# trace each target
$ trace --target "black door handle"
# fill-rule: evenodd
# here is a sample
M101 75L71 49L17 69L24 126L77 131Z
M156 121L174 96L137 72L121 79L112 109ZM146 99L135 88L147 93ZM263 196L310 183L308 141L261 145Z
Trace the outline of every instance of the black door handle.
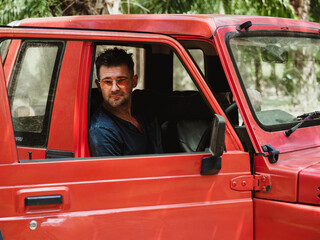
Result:
M25 200L25 206L46 205L55 204L61 204L63 203L63 199L62 195L50 195L48 196L40 196L26 197Z

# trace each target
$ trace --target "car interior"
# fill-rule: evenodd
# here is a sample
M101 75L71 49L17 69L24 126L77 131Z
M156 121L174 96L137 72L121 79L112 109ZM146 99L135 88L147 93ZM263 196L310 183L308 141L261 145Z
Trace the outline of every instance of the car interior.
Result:
M187 96L191 94L196 94L201 95L195 82L173 49L166 45L162 44L136 44L118 45L103 43L96 43L95 54L95 58L102 52L107 49L116 47L123 48L128 52L133 54L133 58L135 65L135 74L139 75L139 82L137 88L146 91L151 91L162 94L178 94L182 96ZM239 126L238 111L235 103L233 104L231 92L219 58L211 44L201 41L190 41L179 41L187 50L192 58L219 102L226 111L228 117L232 124L238 128L237 132L246 137L244 127ZM207 105L208 113L208 119L194 117L193 119L177 119L161 122L163 149L165 153L196 152L208 151L212 117L214 113L203 96L203 104ZM94 68L92 80L90 111L90 116L95 112L102 102L102 97L95 83L96 76Z

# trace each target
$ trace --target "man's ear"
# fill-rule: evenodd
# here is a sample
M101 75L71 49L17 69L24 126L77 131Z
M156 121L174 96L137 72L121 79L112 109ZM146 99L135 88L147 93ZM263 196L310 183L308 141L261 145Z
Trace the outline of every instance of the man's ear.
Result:
M99 91L101 91L101 87L99 82L97 78L95 81L97 87Z
M137 86L138 82L138 75L137 74L133 76L133 88L135 88Z

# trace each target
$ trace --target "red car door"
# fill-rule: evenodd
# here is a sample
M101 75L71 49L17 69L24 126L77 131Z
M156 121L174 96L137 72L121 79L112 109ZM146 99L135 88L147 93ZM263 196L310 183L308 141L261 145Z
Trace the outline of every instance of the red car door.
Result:
M200 175L201 162L204 157L211 156L208 152L173 154L134 156L84 158L44 159L30 160L18 162L11 117L3 74L1 74L0 92L1 96L0 117L4 131L0 131L1 147L0 174L2 179L0 183L0 204L2 208L0 215L0 229L4 239L185 239L253 239L253 205L250 190L236 191L231 188L231 180L242 175L251 176L249 154L242 151L241 147L233 147L222 155L222 167L218 175ZM111 41L119 43L160 43L168 45L176 51L196 80L213 108L220 109L186 50L174 39L165 35L152 34L52 29L16 29L9 33L0 28L1 37L22 38L39 41L66 41L80 40L91 41ZM72 114L79 114L80 108L86 105L88 97L87 93L73 98L63 97L76 106ZM72 84L85 84L89 79L85 77ZM75 138L71 141L77 141L83 144L87 139ZM78 127L87 128L87 122L80 122ZM66 76L59 75L58 81L67 81ZM75 126L62 126L65 130L70 127L73 132ZM93 59L89 57L83 61L90 63ZM65 59L63 59L61 68L65 67ZM72 115L77 120L80 115ZM60 93L57 91L55 101ZM72 65L68 63L72 72ZM53 110L53 114L59 111ZM87 114L85 110L81 114Z

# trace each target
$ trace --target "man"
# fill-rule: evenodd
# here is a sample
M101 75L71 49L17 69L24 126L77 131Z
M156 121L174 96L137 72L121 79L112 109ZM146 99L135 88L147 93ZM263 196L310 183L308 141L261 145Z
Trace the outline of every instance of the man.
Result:
M103 97L103 101L102 105L93 116L91 120L91 124L89 132L89 139L91 151L93 156L110 156L140 154L155 153L162 153L160 130L155 117L148 109L138 109L133 105L132 94L133 88L137 86L138 76L134 74L134 64L132 58L132 54L128 54L122 49L115 48L106 51L99 56L96 61L96 67L98 79L96 83L101 92Z
M115 156L141 154L162 153L161 132L159 121L159 116L165 119L185 117L182 113L193 114L198 117L200 112L205 112L207 116L208 109L203 106L193 105L203 101L198 94L187 99L181 96L168 96L151 94L147 91L137 91L132 92L133 88L137 86L138 76L134 74L134 64L132 59L132 55L121 49L115 48L104 51L96 60L96 68L98 80L95 81L102 94L103 102L91 119L91 123L89 131L89 142L92 156ZM189 110L195 109L194 112Z

